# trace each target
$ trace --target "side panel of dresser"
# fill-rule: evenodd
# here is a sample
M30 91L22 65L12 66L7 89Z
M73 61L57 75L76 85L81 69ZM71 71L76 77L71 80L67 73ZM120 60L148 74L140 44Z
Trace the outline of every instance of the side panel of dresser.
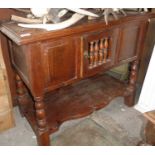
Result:
M27 53L28 53L27 49L29 49L25 46L19 46L14 43L10 41L9 42L10 50L11 60L12 64L18 73L23 79L25 83L29 86L28 70L27 57Z
M11 58L12 64L16 71L20 76L26 85L34 96L39 96L43 95L43 87L44 89L42 74L43 70L40 68L42 67L41 62L41 54L40 45L41 44L37 43L26 45L19 46L14 43L10 41L9 44L10 48Z

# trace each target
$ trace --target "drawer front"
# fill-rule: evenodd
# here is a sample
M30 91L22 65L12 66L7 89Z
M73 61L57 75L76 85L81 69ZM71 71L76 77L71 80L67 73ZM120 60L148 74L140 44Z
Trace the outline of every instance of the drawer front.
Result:
M105 69L113 65L114 64L116 49L117 42L119 33L119 29L115 28L117 29L110 29L100 32L93 33L88 35L85 35L83 38L83 75L84 77L96 74L96 73Z
M78 52L79 54L78 49L75 48L77 43L76 39L72 38L65 38L67 39L63 39L56 41L49 41L45 43L42 45L42 49L43 53L42 54L42 58L44 69L45 87L48 89L50 89L50 87L58 87L64 85L73 81L78 78L79 73L77 63L78 65L78 57L79 59Z

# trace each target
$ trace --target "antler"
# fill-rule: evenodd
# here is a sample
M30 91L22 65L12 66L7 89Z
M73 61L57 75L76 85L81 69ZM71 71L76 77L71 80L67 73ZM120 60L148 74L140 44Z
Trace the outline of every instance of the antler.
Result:
M39 13L37 9L33 9L33 7L31 10L33 14L37 16L37 17L41 17L43 21L46 20L50 20L54 22L56 24L17 24L20 26L28 28L40 28L48 30L57 30L65 28L70 26L77 22L85 16L99 17L98 15L88 11L81 9L70 8L67 10L70 10L74 12L76 12L76 13L72 15L73 16L65 21L58 23L60 20L60 16L64 16L62 15L68 12L61 9L52 8L50 9L42 9ZM44 22L42 23L47 23L45 22Z
M57 30L61 29L66 28L74 24L80 20L84 17L86 16L76 13L72 15L72 17L62 22L54 24L18 24L19 26L27 28L36 28L45 29L49 31L52 30Z

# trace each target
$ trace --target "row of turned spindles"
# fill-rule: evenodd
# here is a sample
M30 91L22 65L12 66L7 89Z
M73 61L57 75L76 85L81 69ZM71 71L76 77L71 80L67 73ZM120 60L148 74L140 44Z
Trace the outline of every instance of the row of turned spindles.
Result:
M111 51L109 49L109 40L108 38L104 38L104 39L97 40L95 41L91 41L89 47L89 63L90 67L95 67L102 64L107 62L110 59L111 55Z

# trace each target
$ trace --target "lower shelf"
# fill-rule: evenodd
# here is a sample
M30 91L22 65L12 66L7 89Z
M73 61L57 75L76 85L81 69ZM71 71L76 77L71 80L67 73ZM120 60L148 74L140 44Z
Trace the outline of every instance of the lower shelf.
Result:
M104 107L114 98L118 96L124 96L125 94L126 88L126 84L125 84L114 78L107 75L97 75L97 76L86 79L72 85L71 85L64 87L52 92L45 95L45 105L47 120L48 125L50 132L50 133L55 132L64 121L71 119L79 118L90 114L94 111ZM32 100L29 100L29 101L24 111L25 116L28 120L34 130L36 129L35 113Z

